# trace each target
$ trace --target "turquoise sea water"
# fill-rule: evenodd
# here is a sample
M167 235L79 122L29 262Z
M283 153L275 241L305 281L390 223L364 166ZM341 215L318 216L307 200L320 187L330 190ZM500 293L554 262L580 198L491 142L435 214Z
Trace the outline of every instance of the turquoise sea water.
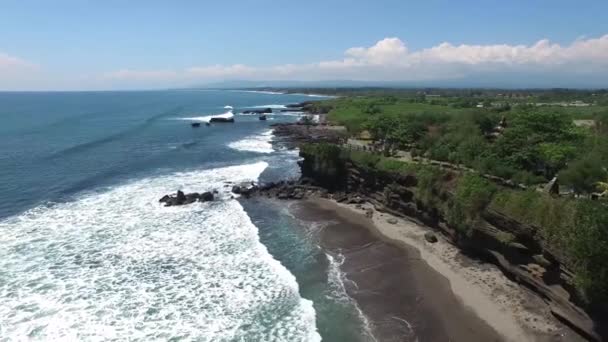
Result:
M308 96L229 91L206 91L184 90L144 92L41 93L0 93L0 313L0 340L91 340L304 341L353 341L366 339L364 321L350 299L345 295L336 261L320 250L310 232L316 227L304 227L285 207L261 201L243 202L231 198L226 182L268 180L298 176L296 152L272 149L270 123L294 121L299 113L277 112L265 122L239 113L246 108L271 105L278 109L284 104L310 100ZM193 191L219 190L219 201L167 208L158 204L159 197L176 190ZM189 123L206 120L206 116L225 113L231 105L237 122L192 128Z

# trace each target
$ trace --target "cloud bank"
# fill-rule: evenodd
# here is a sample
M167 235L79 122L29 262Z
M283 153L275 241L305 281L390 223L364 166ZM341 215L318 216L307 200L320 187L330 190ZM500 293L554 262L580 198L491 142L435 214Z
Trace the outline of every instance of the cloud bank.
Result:
M458 85L467 80L482 80L484 86L501 86L504 80L510 80L513 86L522 87L583 86L608 87L608 34L595 38L582 38L568 44L560 44L544 39L530 45L491 44L487 45L456 44L445 42L432 47L418 50L410 50L404 41L396 37L385 38L368 47L353 47L346 50L341 58L302 64L291 64L256 66L243 64L225 65L220 64L193 66L181 69L168 69L148 70L136 68L127 68L102 73L76 76L70 81L75 89L86 87L93 89L161 88L190 86L225 80L327 81L332 80L407 82L441 86L447 84ZM0 53L0 88L7 88L39 79L50 85L58 80L46 79L37 65L16 57ZM67 77L62 77L63 84L71 84Z
M485 73L496 74L513 73L554 74L571 77L580 77L588 74L608 76L608 34L598 38L580 39L563 46L545 39L528 46L503 44L484 45L454 44L447 42L428 48L411 52L404 41L395 37L385 38L368 47L355 47L347 49L341 59L322 61L306 64L289 64L257 67L240 64L230 65L195 66L181 70L143 70L127 69L106 73L101 77L105 80L136 83L147 82L164 82L172 84L238 79L249 80L331 80L342 79L368 81L424 81L458 79Z

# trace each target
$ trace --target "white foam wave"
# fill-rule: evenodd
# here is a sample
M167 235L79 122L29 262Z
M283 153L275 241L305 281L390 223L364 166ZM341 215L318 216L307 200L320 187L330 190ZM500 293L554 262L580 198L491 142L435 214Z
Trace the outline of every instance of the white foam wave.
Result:
M300 298L296 278L269 254L265 246L260 243L257 230L239 203L228 199L206 203L195 203L187 206L166 208L159 205L157 198L178 188L188 191L202 191L222 187L225 180L240 181L255 180L268 164L261 163L201 171L183 172L140 180L113 188L104 192L87 194L72 202L34 209L0 222L0 335L8 340L94 340L125 339L139 341L181 339L207 341L248 340L265 341L320 341L315 325L315 313L311 302Z
M311 97L320 98L336 98L339 96L329 95L315 94L297 93L290 93L290 95L294 95Z
M273 130L271 129L260 134L254 135L249 136L241 140L233 142L228 144L228 147L238 150L242 151L246 151L262 153L270 153L275 152L271 143L273 135Z
M278 95L282 95L286 94L284 92L268 91L247 90L246 90L232 90L230 91L238 92L255 93L259 94Z

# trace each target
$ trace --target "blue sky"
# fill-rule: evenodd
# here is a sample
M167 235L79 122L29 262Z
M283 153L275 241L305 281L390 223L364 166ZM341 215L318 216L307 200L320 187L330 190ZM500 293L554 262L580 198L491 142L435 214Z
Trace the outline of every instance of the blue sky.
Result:
M606 79L608 58L608 1L404 1L220 1L79 1L56 0L52 1L0 0L0 89L121 89L184 86L228 79L349 79L381 81L437 82L439 86L443 80L481 78L499 84L504 74L532 74L539 79L559 72L560 82L584 85L585 78ZM540 40L549 40L546 46L532 49ZM450 45L434 52L443 42Z

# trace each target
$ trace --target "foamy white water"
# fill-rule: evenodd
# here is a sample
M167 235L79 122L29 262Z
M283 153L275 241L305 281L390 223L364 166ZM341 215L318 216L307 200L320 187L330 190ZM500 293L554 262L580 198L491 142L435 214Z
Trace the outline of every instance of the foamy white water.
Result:
M259 94L278 95L283 95L286 94L282 92L270 91L266 91L248 90L229 90L235 92L255 93Z
M269 130L262 133L249 136L241 140L236 141L228 144L229 147L237 150L244 151L256 152L261 153L270 153L275 152L271 143L272 139L273 130Z
M0 339L13 340L100 341L114 339L140 341L181 339L203 341L317 341L321 339L316 331L314 310L311 302L300 298L297 282L292 274L271 256L259 240L257 230L237 200L229 200L225 189L221 194L222 200L167 208L158 204L158 198L179 188L188 191L222 190L225 180L238 181L255 180L268 165L263 162L253 164L201 171L185 172L139 180L98 193L86 194L72 202L34 209L0 222Z

